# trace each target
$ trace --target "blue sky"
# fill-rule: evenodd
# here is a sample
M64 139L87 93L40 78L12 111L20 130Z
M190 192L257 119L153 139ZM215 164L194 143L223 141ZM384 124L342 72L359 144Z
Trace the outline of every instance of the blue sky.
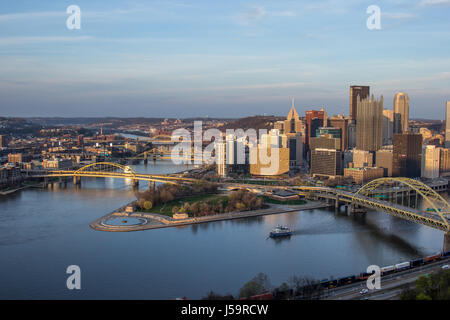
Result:
M411 101L410 116L443 119L445 100L450 100L450 0L411 0L367 1L355 0L273 1L161 0L157 1L129 0L90 1L82 0L20 0L0 2L0 116L109 116L186 117L192 116L235 117L259 114L286 115L289 110L291 98L295 97L297 111L303 115L306 109L325 107L329 114L348 113L349 86L353 84L370 85L372 94L385 96L385 108L392 108L393 95L400 90L408 93ZM66 25L66 7L74 4L81 8L81 30L67 30ZM378 5L381 9L381 30L367 30L368 5Z

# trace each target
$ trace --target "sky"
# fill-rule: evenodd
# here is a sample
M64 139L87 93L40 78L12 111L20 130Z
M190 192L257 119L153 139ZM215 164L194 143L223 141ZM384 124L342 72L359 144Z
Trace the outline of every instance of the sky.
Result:
M410 118L444 119L445 101L450 99L450 0L334 0L294 1L140 0L57 0L18 0L0 2L0 116L127 117L169 117L180 118L198 116L221 117L240 117L254 115L287 115L294 96L297 111L302 115L305 110L325 108L329 114L349 114L349 85L369 85L374 96L384 95L384 108L391 109L395 93L401 91L410 96ZM81 29L69 30L65 24L69 16L65 11L72 4L81 8ZM381 8L381 30L368 30L366 23L369 15L366 10L372 4Z

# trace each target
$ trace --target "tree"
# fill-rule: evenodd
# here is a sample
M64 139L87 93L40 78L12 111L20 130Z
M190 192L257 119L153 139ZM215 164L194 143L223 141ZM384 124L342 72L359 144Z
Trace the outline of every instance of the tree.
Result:
M210 291L206 296L201 299L204 300L232 300L235 298L230 294L224 295L220 295L220 294L213 292L215 291Z
M400 296L401 300L450 300L450 270L441 270L439 272L419 277L416 281L414 290L404 290Z
M153 206L152 202L150 201L144 201L144 209L146 210L150 210Z
M238 211L242 211L246 209L246 205L244 203L240 202L239 202L237 203L236 203L235 207Z
M240 297L243 298L245 297L248 298L252 296L261 294L270 291L270 283L268 277L263 273L259 273L258 275L248 282L240 289L239 294Z

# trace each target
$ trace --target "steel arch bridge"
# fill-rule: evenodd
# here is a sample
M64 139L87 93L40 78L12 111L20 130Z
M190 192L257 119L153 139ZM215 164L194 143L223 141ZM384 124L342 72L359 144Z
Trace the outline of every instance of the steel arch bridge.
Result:
M431 227L445 232L450 234L450 205L446 200L430 187L419 181L407 178L381 178L372 181L364 185L354 193L343 190L326 187L300 186L299 188L304 195L311 194L316 198L320 198L330 200L336 202L336 208L341 203L345 203L353 208L359 206L371 209L379 210L396 217ZM426 211L419 208L419 198L423 199L422 203L429 207ZM414 201L410 200L414 197Z
M157 175L136 173L131 167L122 165L117 163L107 162L97 162L82 167L76 170L57 170L51 171L45 176L50 177L71 177L78 178L82 177L109 178L113 178L132 179L133 182L141 180L146 181L167 183L171 184L192 183L196 182L199 180L188 178L180 177L172 175Z
M420 223L426 225L448 232L450 231L450 205L446 200L430 187L420 181L408 178L401 177L399 178L381 178L373 180L360 188L352 197L352 204L357 204L382 210L404 219ZM424 204L430 206L426 211L420 210L418 206L418 197L422 198ZM379 200L383 195L388 201ZM401 198L401 205L398 200L398 194ZM413 196L415 201L410 201Z

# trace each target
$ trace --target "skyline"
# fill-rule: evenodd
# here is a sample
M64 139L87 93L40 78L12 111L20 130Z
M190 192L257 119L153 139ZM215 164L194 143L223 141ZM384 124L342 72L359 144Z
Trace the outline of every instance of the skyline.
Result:
M95 4L81 1L61 1L56 5L50 1L0 4L0 75L1 115L24 117L167 117L171 118L204 117L231 118L262 114L285 115L289 108L291 98L295 96L298 113L324 106L329 114L349 114L349 85L368 85L376 98L383 95L386 109L392 109L395 92L405 92L410 98L410 118L445 119L445 102L450 99L450 61L446 53L450 51L450 22L445 19L450 11L450 0L386 1L347 1L343 4L336 0L316 1L312 4L302 1L281 1L274 4L267 1L250 2L170 1L110 1ZM81 30L67 30L66 25L66 8L74 3L82 9ZM381 30L368 30L366 8L374 3L382 8Z

